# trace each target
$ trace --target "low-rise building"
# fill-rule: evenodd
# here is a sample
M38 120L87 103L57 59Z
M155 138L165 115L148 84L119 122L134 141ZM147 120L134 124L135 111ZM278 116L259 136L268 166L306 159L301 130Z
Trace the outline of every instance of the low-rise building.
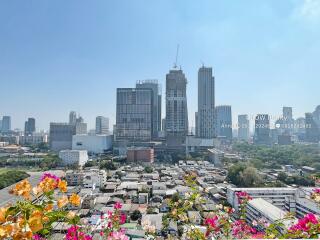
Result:
M68 170L66 173L66 180L69 186L82 186L83 184L84 172L80 171L78 171Z
M93 169L89 171L84 172L86 173L85 174L83 181L83 186L86 188L103 188L105 185L107 181L107 174L105 170Z
M128 162L132 162L141 163L141 162L148 163L153 163L154 161L154 150L153 148L143 147L132 147L127 149L127 160Z
M238 199L236 193L239 192L246 192L253 198L261 198L270 202L277 207L281 209L285 209L285 207L286 197L290 196L294 196L296 192L296 188L228 188L227 191L227 200L235 209L237 211L239 210L239 206Z
M72 139L72 149L75 150L87 150L89 154L102 154L111 149L112 147L112 136L110 135L74 135Z
M288 214L288 212L284 211L265 200L261 198L255 198L257 199L250 200L247 205L246 208L246 219L248 223L253 223L251 222L256 221L258 224L262 218L264 222L271 224L274 223L279 220L284 219ZM285 225L283 229L281 227L277 230L282 231L286 229L290 226L295 222L296 222L296 218L291 220L284 220L283 223ZM261 229L259 230L263 230L264 228L263 224L257 226Z
M76 165L83 166L88 160L88 155L86 150L62 150L59 152L59 156L62 160L62 164L65 166L72 165Z

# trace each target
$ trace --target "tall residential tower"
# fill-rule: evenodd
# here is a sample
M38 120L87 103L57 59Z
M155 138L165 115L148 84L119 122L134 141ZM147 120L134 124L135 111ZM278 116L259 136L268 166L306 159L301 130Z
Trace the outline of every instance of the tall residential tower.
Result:
M166 129L166 142L168 147L180 147L185 144L186 136L188 132L188 121L187 98L186 94L187 80L185 75L181 69L172 69L166 76Z
M215 109L215 80L212 72L212 68L203 66L199 69L198 74L198 111L196 114L196 133L197 137L204 138L215 138L215 113L214 115Z

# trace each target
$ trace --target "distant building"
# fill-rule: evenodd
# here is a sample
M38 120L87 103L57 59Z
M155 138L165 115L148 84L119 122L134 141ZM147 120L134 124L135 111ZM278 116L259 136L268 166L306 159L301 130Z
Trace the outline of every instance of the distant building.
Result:
M196 114L196 136L202 138L214 138L215 136L215 80L212 72L212 68L203 66L199 69L198 74L198 111Z
M246 207L246 212L245 210L246 217L246 221L250 223L254 222L254 221L259 223L260 220L263 219L268 223L271 224L275 223L280 220L284 219L288 214L288 212L281 209L275 206L271 203L262 198L257 198L249 201ZM281 221L284 225L285 226L277 227L280 232L282 232L286 230L295 223L297 222L297 219L293 219ZM265 229L265 226L262 224L256 226L261 229Z
M320 127L320 105L318 105L313 113L313 118L319 129Z
M47 134L35 133L31 134L33 135L28 135L20 136L19 139L19 144L22 145L34 145L42 143L47 143L48 141L48 136Z
M232 117L231 106L227 105L221 105L223 106L218 106L215 108L216 124L216 135L219 137L225 137L227 140L232 141L232 136L233 138L232 131Z
M286 203L285 208L290 212L295 214L297 218L302 218L307 214L312 213L316 215L320 215L320 210L319 206L317 202L311 198L311 196L314 190L314 188L299 188L294 196L290 196L286 197Z
M291 145L293 143L291 135L281 134L283 135L278 135L278 144L281 145Z
M213 164L217 167L223 167L223 164L224 152L220 150L215 148L210 148L212 149L208 149L208 153L209 153L208 155L210 162L215 163Z
M109 118L108 118L101 116L97 116L96 119L96 124L95 133L99 135L100 134L104 135L109 134Z
M161 114L161 104L162 98L161 93L161 89L159 85L157 80L144 80L142 81L138 81L136 84L136 88L139 89L150 89L152 90L153 98L153 102L152 121L152 138L158 138L158 135L161 130L161 119L162 121Z
M87 134L87 123L84 123L84 121L82 117L78 117L76 120L75 127L76 134Z
M228 188L227 191L227 200L230 205L235 208L236 211L240 210L239 209L239 202L236 193L239 192L243 191L248 193L253 199L258 198L262 198L268 201L277 207L281 209L285 209L286 199L286 197L291 196L295 196L296 192L296 188L288 188L282 187L284 188Z
M305 116L305 128L306 132L305 139L306 142L318 143L319 141L320 135L319 133L320 131L317 125L316 121L315 121L312 113L306 113Z
M69 114L69 124L71 125L75 125L77 120L77 115L75 111L71 111Z
M153 124L152 120L153 112L153 92L151 89L137 88L117 88L117 101L116 120L115 139L118 141L150 141L152 137L152 129Z
M249 128L250 130L248 115L238 115L238 139L241 140L245 141L249 141Z
M102 154L111 149L112 147L112 135L74 135L72 139L72 149L75 150L87 150L89 154Z
M88 155L86 150L61 150L59 153L59 158L63 159L62 160L62 164L65 166L69 166L73 165L82 166L88 161Z
M128 162L143 163L153 163L154 161L154 150L153 148L141 147L132 147L127 149L127 160Z
M35 119L33 118L28 118L28 119L25 123L25 135L31 135L36 131L35 126Z
M294 127L295 127L294 130L295 135L297 135L299 141L304 141L305 139L306 129L306 125L305 118L301 117L302 118L298 118L295 120Z
M255 144L264 145L269 145L271 144L270 133L270 119L268 114L258 114L255 119L255 127L254 142Z
M9 116L3 116L2 121L2 128L1 132L3 133L7 133L11 131L11 117Z
M77 171L70 170L66 171L66 179L68 186L81 186L83 185L83 181L85 174L83 171Z
M189 154L195 152L204 151L206 152L208 148L210 148L214 147L214 139L212 138L202 138L196 137L192 135L188 135L187 137L186 135L186 154Z
M278 119L276 122L276 128L279 136L280 135L292 135L294 131L294 121L292 113L292 107L283 107L283 111L282 118Z
M103 188L105 185L107 181L107 174L105 170L93 169L88 172L87 170L85 173L85 175L83 181L83 186L86 188Z
M57 152L61 150L71 149L72 147L72 136L76 134L76 129L75 125L71 125L67 123L50 123L50 133L49 137L50 141L49 140L50 145L50 149Z
M186 93L187 81L185 75L182 70L173 69L166 76L166 143L168 148L179 148L184 146L188 132L188 120L187 97Z

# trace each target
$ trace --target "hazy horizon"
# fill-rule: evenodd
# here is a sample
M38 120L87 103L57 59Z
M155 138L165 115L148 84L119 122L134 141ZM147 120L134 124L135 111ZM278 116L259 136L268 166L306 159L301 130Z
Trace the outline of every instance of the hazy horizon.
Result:
M292 106L294 117L303 117L305 112L312 112L319 103L320 73L319 60L320 48L320 1L315 0L263 1L246 0L242 1L173 1L169 0L157 1L76 1L20 1L13 0L0 2L0 79L1 93L0 116L7 115L12 116L12 128L23 128L25 119L35 116L37 129L49 130L49 122L67 122L69 111L78 111L88 124L88 129L94 128L95 117L101 115L110 118L110 128L115 123L116 109L116 88L125 87L134 87L137 80L157 79L162 86L162 117L165 117L165 77L175 62L176 46L180 44L178 63L188 78L187 94L189 117L189 127L194 126L194 113L197 109L197 70L203 64L213 68L216 82L216 105L231 105L235 125L238 113L253 116L259 113L267 113L276 117L281 115L283 106Z

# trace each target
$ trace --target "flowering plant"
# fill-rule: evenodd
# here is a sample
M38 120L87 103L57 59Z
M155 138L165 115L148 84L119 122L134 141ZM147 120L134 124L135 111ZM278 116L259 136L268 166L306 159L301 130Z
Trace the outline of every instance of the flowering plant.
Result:
M64 207L69 203L75 206L80 206L80 197L74 193L69 199L66 195L64 195L67 190L67 182L52 174L44 173L38 185L33 188L28 180L24 180L16 184L10 191L10 193L19 197L19 199L15 204L0 208L0 239L42 239L50 234L53 222L60 221L75 224L79 221L79 217L72 212L66 211ZM55 199L53 195L55 190L60 191L63 195L59 200Z
M106 219L102 213L101 218L103 222L104 220L105 225L100 233L100 236L103 237L105 236L107 240L128 240L128 238L125 234L125 230L121 228L121 225L125 223L126 221L126 216L125 214L121 212L122 204L118 202L117 201L114 205L114 210L112 211L108 211L107 214Z

